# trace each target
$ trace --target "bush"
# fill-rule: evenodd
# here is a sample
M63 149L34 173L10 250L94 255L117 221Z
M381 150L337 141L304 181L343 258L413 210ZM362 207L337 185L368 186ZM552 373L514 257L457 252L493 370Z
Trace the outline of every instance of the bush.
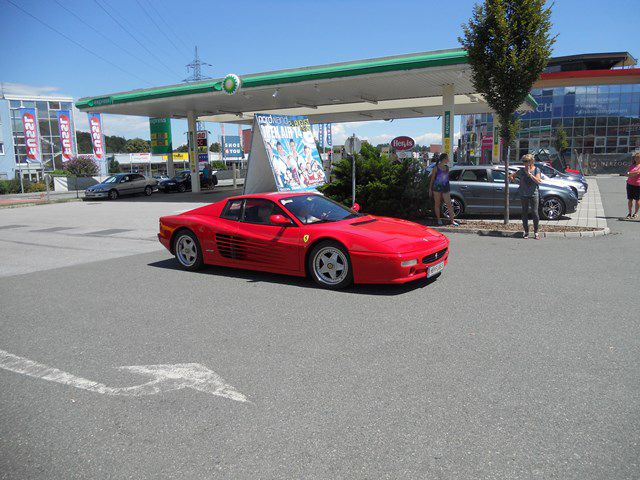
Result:
M21 189L20 186L20 180L16 178L12 180L0 180L0 194L9 194L20 193Z
M71 173L66 170L58 169L57 169L47 172L49 175L55 176L53 175L62 176L67 176L72 175Z
M211 168L214 170L225 170L227 169L227 165L222 161L215 161L211 162Z
M29 193L40 192L46 191L46 187L45 183L41 182L32 182L34 183L25 184L25 192Z
M88 176L97 175L99 170L97 165L92 159L85 157L77 157L73 159L68 161L63 164L64 170L68 171L70 174L78 176Z
M363 141L361 154L356 156L356 200L363 212L379 215L407 218L416 218L426 215L428 200L428 177L424 172L423 166L419 161L412 159L405 159L400 163L393 163L375 147ZM334 181L319 188L322 193L331 198L348 206L351 206L352 178L352 163L350 159L343 159L335 164L332 173Z

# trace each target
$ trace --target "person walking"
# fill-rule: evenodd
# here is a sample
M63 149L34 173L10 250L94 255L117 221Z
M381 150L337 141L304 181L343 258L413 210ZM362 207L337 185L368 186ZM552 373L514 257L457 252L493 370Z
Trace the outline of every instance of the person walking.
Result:
M434 200L434 209L436 216L438 225L443 225L441 218L441 206L444 199L449 216L451 226L459 226L455 219L455 213L452 206L450 191L449 168L447 164L449 160L447 153L442 153L439 157L437 162L432 171L430 176L429 191Z
M528 220L530 210L533 218L534 234L535 240L539 239L538 226L539 228L539 184L542 182L540 169L534 165L535 159L532 154L524 154L522 159L524 167L509 176L510 181L519 180L519 193L521 198L522 210L522 220L524 232L523 238L529 239L529 225Z
M627 180L626 187L628 203L628 212L627 219L637 219L640 208L640 150L632 154L632 163L627 172L624 176L628 177ZM634 204L635 202L635 209L633 209Z

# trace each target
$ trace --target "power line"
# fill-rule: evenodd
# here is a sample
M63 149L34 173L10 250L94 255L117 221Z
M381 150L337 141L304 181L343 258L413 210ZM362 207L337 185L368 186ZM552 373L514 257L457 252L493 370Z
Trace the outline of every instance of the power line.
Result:
M139 76L126 70L114 63L89 49L58 30L19 6L11 0L5 0L10 4L32 18L80 48L84 50L93 56L107 63L121 71L140 80L148 85L152 85L151 83Z
M155 69L165 75L165 72L160 69L156 66L148 62L141 57L137 56L129 50L125 48L118 44L114 41L108 36L101 32L101 30L92 26L85 21L74 12L66 7L58 0L54 0L56 4L66 11L72 15L79 21L116 47L133 58L151 68Z
M164 18L159 9L154 8L152 4L151 5L150 0L146 0L146 2L149 8L156 13L157 16L161 21L167 28L168 30L172 30L172 28L169 24ZM185 41L183 40L182 35L177 35L177 37L180 42L184 47L187 52L189 52L189 48L190 49ZM185 33L189 31L189 29L184 29Z
M182 53L176 44L171 38L158 24L148 12L139 0L136 0L136 2L147 17L160 32L173 46L180 56Z
M124 26L108 11L106 9L103 5L98 2L98 0L93 0L111 19L143 48L152 56L162 65L173 75L178 76L175 72L172 71L170 67L165 64L161 59L150 50L141 42Z

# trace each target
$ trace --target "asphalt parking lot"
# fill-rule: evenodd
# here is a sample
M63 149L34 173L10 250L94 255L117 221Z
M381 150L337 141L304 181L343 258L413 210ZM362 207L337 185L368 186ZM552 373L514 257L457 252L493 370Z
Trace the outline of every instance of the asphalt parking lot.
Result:
M84 202L0 210L0 293L2 301L0 328L0 363L23 366L32 376L0 368L0 479L92 478L253 478L631 479L640 477L640 343L638 281L640 225L616 220L626 213L623 178L599 178L598 182L612 235L594 238L528 240L451 234L451 261L440 279L400 287L362 286L339 292L323 291L304 279L216 268L197 273L182 272L155 239L158 216L198 207L204 198L155 196L110 202ZM154 394L118 394L119 389L149 382L150 367L197 364L248 402L193 388L174 371ZM50 381L34 377L45 365L67 373L66 377L47 370ZM122 371L121 366L144 366L148 368Z

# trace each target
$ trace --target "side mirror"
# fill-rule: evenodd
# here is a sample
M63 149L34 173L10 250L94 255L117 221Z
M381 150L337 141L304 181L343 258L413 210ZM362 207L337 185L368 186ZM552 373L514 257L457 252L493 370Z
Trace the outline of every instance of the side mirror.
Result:
M360 207L358 203L354 203L352 207L350 208L353 210L357 212L358 212L360 211Z
M282 226L289 226L291 225L291 221L287 218L284 216L280 214L275 214L277 215L271 215L269 219L271 224L273 225Z

